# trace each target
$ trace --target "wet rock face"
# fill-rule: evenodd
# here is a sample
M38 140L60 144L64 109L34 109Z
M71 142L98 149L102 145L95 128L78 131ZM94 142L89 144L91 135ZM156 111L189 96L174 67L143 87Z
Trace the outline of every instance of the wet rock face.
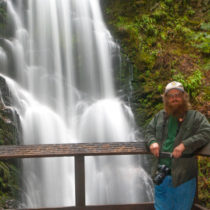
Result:
M0 75L0 100L1 98L0 102L0 106L1 110L4 106L4 105L9 106L11 106L11 97L9 89L6 83L6 80L2 77Z
M20 140L22 135L21 127L19 117L17 113L18 112L13 112L13 110L9 108L5 108L0 110L0 145L7 145L20 144Z
M7 145L20 144L22 137L22 131L21 126L20 119L18 114L14 108L13 104L12 95L4 78L0 76L0 145ZM19 201L19 194L20 170L20 160L4 160L0 161L0 208L17 208Z
M8 87L4 78L0 76L0 144L4 145L15 144L19 144L21 139L22 133L21 125L19 116L15 109L13 107L12 101L12 97Z

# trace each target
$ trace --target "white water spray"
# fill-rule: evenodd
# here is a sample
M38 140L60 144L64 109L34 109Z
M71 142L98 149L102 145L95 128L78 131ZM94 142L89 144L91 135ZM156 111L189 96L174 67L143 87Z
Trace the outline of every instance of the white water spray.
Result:
M92 142L135 141L135 124L133 115L129 107L127 106L115 96L112 62L112 54L118 46L114 43L110 34L105 25L101 14L99 0L12 0L7 0L8 14L14 30L14 35L3 40L0 49L0 63L3 67L2 73L6 75L5 77L16 102L16 107L21 119L23 130L23 144L38 144ZM86 174L87 204L124 203L136 203L151 200L151 189L148 177L139 164L139 157L133 156L124 156L122 157L92 157L86 158ZM23 203L25 207L46 207L74 205L75 200L74 189L74 167L72 158L47 158L43 159L23 160Z

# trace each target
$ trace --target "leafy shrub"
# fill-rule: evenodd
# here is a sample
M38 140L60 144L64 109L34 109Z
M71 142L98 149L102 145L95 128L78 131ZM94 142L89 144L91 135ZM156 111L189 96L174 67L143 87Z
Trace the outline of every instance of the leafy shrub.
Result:
M200 28L202 29L200 30L210 31L210 22L206 23L202 23Z
M200 88L202 83L203 73L199 70L195 70L197 71L194 71L192 75L191 75L187 78L181 73L179 73L173 76L173 79L182 83L186 91L193 97L197 96L200 91Z
M148 15L142 15L141 19L139 21L137 18L137 23L141 31L142 30L146 35L151 36L156 36L158 33L158 31L155 25L156 22L154 18L153 18Z

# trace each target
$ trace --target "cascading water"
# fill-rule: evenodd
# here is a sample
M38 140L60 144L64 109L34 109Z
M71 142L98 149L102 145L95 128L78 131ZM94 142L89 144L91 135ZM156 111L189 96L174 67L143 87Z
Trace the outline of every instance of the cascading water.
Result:
M135 141L136 135L134 118L130 108L116 97L114 88L112 60L112 54L117 52L118 45L114 43L111 36L104 23L100 9L99 0L7 0L8 18L8 26L10 33L8 37L0 40L0 61L2 76L6 78L15 102L15 108L20 116L23 130L23 144L38 144L92 142ZM146 173L140 166L142 159L136 156L123 156L119 157L86 157L86 204L127 203L134 203L152 200L151 182ZM44 159L32 159L23 160L22 172L23 192L23 207L42 207L74 205L75 200L74 189L74 167L72 158L46 158Z

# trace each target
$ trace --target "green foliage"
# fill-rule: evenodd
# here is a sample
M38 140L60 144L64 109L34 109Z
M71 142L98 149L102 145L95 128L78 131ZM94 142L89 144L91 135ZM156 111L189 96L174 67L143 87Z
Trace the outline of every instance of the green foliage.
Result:
M190 28L183 26L180 24L178 24L175 29L179 35L181 35L185 37L186 38L191 37L189 36L193 36L191 35L194 34L192 30Z
M209 177L210 171L210 158L208 157L199 157L198 162L199 169L198 182L199 200L202 204L206 205L207 208L210 208L210 175Z
M186 78L186 76L181 73L176 74L173 76L173 80L174 80L178 81L182 83L186 91L193 97L197 96L199 94L202 83L203 74L202 73L200 70L197 70L193 72L193 74Z
M18 186L19 182L18 180L20 176L19 174L18 165L19 164L18 160L13 161L9 160L7 161L0 161L0 207L8 208L7 204L12 202L13 200L15 203L19 193L19 189ZM18 136L17 131L17 126L14 122L14 116L12 112L9 112L4 109L0 109L0 145L9 145L17 143Z
M195 15L196 11L191 7L188 7L186 12L189 17L193 17L191 16Z
M6 207L8 201L11 201L18 197L19 188L17 178L18 180L19 174L19 172L13 162L9 161L1 161L0 164L0 207Z
M210 22L206 23L204 23L206 22L202 23L200 28L202 29L200 30L209 31L210 31Z
M142 15L140 19L138 18L136 18L136 22L138 26L140 29L140 31L143 31L145 35L150 36L157 36L158 32L158 31L155 25L156 21L156 20L148 15Z
M210 59L205 59L207 60L204 60L203 70L206 71L210 71Z
M206 37L206 40L203 42L199 44L195 45L201 52L208 54L210 54L210 34L207 39Z
M118 21L116 25L121 31L121 29L128 30L136 31L136 28L134 24L128 22L128 21L125 17L121 16L118 17Z
M166 41L167 39L167 33L164 31L163 30L160 34L160 35L162 39L162 40Z
M155 10L152 14L152 16L156 21L157 22L165 21L164 20L166 17L167 19L167 12L166 5L164 4L160 4L158 8L156 9Z
M210 52L210 34L209 34L206 32L193 32L188 34L189 39L192 41L192 45L197 48L203 53L205 53L209 54Z
M163 93L164 89L163 85L161 84L160 83L157 87L157 89L160 94Z

